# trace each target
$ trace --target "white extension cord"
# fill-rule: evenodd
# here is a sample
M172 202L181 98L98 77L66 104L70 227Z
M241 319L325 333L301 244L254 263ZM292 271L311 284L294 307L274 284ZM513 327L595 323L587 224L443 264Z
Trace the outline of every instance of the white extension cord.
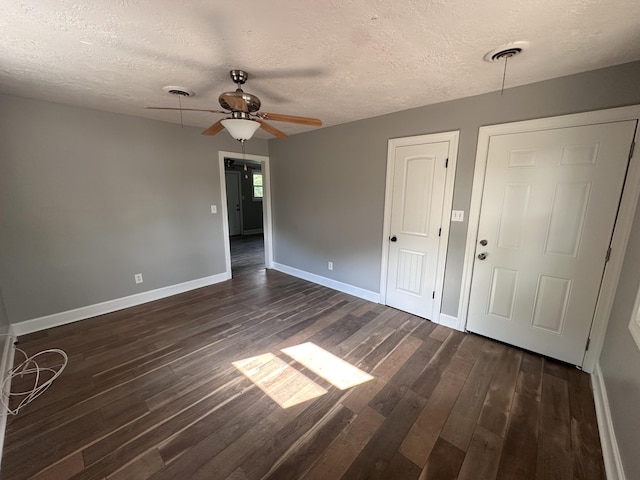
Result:
M29 357L24 351L17 347L14 348L25 357L24 361L9 370L2 384L1 389L0 402L7 410L0 413L0 415L17 415L22 408L44 393L51 385L56 378L58 378L68 363L68 356L62 349L49 349L41 351ZM32 375L34 379L33 388L20 392L7 392L8 388L13 378L21 378L27 375ZM62 363L47 367L42 367L38 364L37 359L50 354L62 356ZM16 407L10 409L11 399L21 399ZM41 375L46 372L51 373L51 377L45 380L41 380Z

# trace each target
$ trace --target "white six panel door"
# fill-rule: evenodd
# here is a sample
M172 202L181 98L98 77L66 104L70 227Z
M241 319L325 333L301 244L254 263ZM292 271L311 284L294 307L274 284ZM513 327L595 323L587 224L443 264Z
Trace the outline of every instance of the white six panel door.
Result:
M441 227L446 175L446 164L449 147L449 141L396 147L394 159L392 204L391 213L391 238L396 240L390 242L386 294L386 305L429 319L433 319L433 296L435 288L438 252L440 242L439 231Z
M490 140L470 296L467 330L577 365L582 365L616 217L635 128L635 121L622 122L492 136Z

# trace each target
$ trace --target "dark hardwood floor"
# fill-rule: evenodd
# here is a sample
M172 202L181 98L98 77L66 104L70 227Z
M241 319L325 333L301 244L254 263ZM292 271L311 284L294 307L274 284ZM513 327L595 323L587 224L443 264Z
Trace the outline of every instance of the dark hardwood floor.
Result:
M264 241L262 233L257 235L237 236L230 237L230 246L232 266L232 273L234 277L241 275L254 273L257 270L265 269L264 258Z
M413 316L263 268L240 270L231 281L72 324L21 337L19 346L31 354L53 346L69 353L69 366L51 388L8 422L2 465L2 479L262 479L510 479L596 480L605 478L589 376L573 368L473 335L454 331ZM281 350L309 341L373 376L371 380L342 391ZM307 392L325 393L284 409L265 392L282 402L302 401ZM231 363L258 356L245 364L255 384Z

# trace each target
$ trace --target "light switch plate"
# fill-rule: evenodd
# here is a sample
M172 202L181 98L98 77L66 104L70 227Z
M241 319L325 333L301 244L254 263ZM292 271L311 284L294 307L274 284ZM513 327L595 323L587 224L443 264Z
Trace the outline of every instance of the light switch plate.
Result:
M216 214L217 212L217 206L215 205L211 205L211 212L212 214Z
M452 214L451 219L452 222L463 222L464 220L464 211L460 210L452 210Z

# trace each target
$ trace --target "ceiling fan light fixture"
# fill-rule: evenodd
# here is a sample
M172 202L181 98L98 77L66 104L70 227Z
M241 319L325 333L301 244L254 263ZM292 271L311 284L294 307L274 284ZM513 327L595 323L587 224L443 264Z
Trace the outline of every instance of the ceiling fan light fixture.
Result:
M228 131L232 137L241 142L249 140L260 126L259 122L252 120L231 118L222 120L221 122Z

